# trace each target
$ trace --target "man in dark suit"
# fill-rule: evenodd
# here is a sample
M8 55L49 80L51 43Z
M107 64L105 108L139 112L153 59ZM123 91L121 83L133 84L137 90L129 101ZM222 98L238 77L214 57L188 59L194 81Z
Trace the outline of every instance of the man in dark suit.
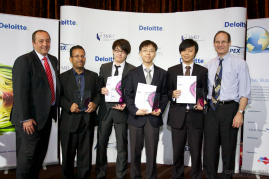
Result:
M60 86L58 82L57 73L57 66L58 62L55 56L48 55L51 40L49 34L43 30L38 30L33 33L32 38L32 42L34 49L32 52L23 55L17 58L14 64L12 73L13 77L13 86L14 102L11 114L11 122L15 125L16 135L16 145L17 165L16 178L38 178L40 169L41 167L47 151L51 128L52 118L57 119L57 108L59 101Z
M167 124L171 127L173 148L173 161L172 178L175 179L184 178L184 156L186 140L188 137L188 144L190 148L191 159L192 167L191 165L190 177L193 179L202 179L202 174L201 153L203 134L203 107L204 99L207 94L207 72L208 72L206 68L196 64L193 61L198 51L198 46L197 42L191 39L186 39L179 45L179 51L183 60L181 64L173 66L168 69L168 96L171 103L170 105ZM181 90L177 90L177 75L192 76L197 76L196 87L196 94L197 102L201 96L202 98L201 104L198 102L196 106L195 105L196 110L190 109L191 105L180 103L176 103L176 99L181 95ZM200 95L204 95L204 97Z
M105 95L107 95L109 90L105 87L107 82L107 78L111 76L121 76L121 91L124 97L124 90L127 77L128 74L131 69L135 68L134 66L126 62L127 55L131 52L131 47L128 41L124 39L119 39L114 42L112 46L112 52L114 57L114 61L102 65L100 69L99 76L99 84L102 89L101 90L102 95L100 108L98 114L98 142L97 149L96 166L96 170L97 178L106 178L107 166L107 147L113 124L114 124L115 131L117 142L117 151L116 172L117 178L125 178L127 171L128 153L127 124L128 111L125 103L121 104L118 102L105 102Z
M141 173L141 152L144 146L144 138L145 140L146 158L147 166L145 175L146 179L157 179L156 160L157 150L159 138L159 127L163 125L162 114L165 110L168 101L167 92L167 72L153 64L153 59L156 57L157 46L153 41L147 40L141 43L139 47L140 52L139 54L143 61L142 65L130 71L127 79L125 87L126 97L126 104L129 111L129 114L127 122L129 125L130 138L131 158L131 178L134 179L142 178ZM135 99L138 83L141 83L153 85L157 87L156 93L160 94L159 108L147 114L147 109L138 109L135 104Z
M85 55L85 51L81 46L77 45L70 49L70 61L74 67L60 75L61 95L60 107L62 108L60 120L60 135L62 150L62 178L68 179L71 178L79 178L84 179L89 178L91 172L92 154L92 149L96 116L96 108L100 103L100 91L98 83L98 77L97 73L85 69L84 67L86 59ZM86 110L82 112L82 106L79 106L77 97L77 93L85 96L87 92L91 94L89 104L83 103ZM76 153L77 150L77 173L75 177L74 173L74 160Z

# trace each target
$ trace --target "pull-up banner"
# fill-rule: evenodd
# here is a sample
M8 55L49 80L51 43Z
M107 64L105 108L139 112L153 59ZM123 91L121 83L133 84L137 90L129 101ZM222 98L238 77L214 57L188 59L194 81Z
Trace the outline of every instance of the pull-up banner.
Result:
M131 52L127 58L127 62L137 66L141 65L142 61L139 55L139 46L142 41L147 40L153 40L158 46L157 54L154 60L154 64L166 70L170 67L183 62L179 53L179 45L184 39L189 38L196 40L199 46L199 51L195 58L195 63L203 65L217 55L213 46L213 39L215 34L220 30L224 30L230 33L232 37L232 46L230 50L233 54L244 57L246 19L246 8L229 8L213 10L155 14L153 13L139 13L123 12L100 10L70 6L62 6L61 9L60 35L61 73L73 67L69 61L69 51L72 46L77 45L81 45L85 49L87 58L85 67L90 70L99 73L100 66L104 63L113 61L112 46L113 42L117 39L123 38L128 40L131 45ZM171 130L166 124L167 120L167 110L163 113L164 119L164 124L161 128L158 149L157 162L163 164L172 164L172 157L173 153L172 149ZM115 162L117 154L116 149L116 139L113 131L108 146L108 162ZM185 151L185 164L190 166L189 148L186 144ZM235 171L238 171L239 153L239 144L238 142L237 157L236 161L237 165ZM96 148L93 149L93 163L95 163ZM146 162L145 153L143 150L142 162ZM96 130L95 132L94 147L96 146Z
M59 20L54 20L39 18L21 16L2 14L0 14L0 36L1 42L0 47L1 51L0 66L0 169L16 168L16 150L15 127L11 124L10 119L10 112L12 107L13 101L12 74L12 67L16 59L20 56L33 50L32 41L32 33L35 31L40 29L45 30L50 34L51 40L51 47L49 53L57 57L58 57L59 41L58 43L59 31L58 29L59 25ZM53 123L51 133L49 146L46 158L44 162L45 164L56 163L58 162L57 155L57 123Z
M243 159L242 170L245 172L264 175L269 175L269 155L268 151L269 145L268 138L269 140L269 117L267 113L269 104L269 78L268 74L269 58L269 18L264 19L248 20L247 25L246 61L248 65L251 78L251 104L247 107L245 116L244 125L243 155Z

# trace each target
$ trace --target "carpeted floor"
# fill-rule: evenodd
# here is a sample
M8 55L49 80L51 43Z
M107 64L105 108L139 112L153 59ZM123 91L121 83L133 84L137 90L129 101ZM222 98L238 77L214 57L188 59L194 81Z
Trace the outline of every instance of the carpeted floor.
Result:
M41 170L40 175L40 179L61 179L61 166L59 165L49 165L51 166L47 166L47 170ZM170 165L166 165L158 164L157 167L157 171L158 173L157 178L160 179L171 179L171 174L172 166ZM15 176L16 170L14 169L8 171L8 174L4 174L4 171L0 171L0 179L15 179L16 174ZM115 174L115 163L112 163L108 165L108 172L107 179L117 179L117 178ZM247 179L249 178L254 179L256 175L252 174L240 173L235 176L236 179ZM189 175L190 167L185 167L185 171L184 171L186 179L190 179ZM142 164L141 171L142 169L142 176L146 176L145 175L146 164ZM93 165L91 176L91 179L95 179L95 173L94 168L95 166ZM126 179L130 179L130 173L129 169L130 167L130 163L128 166L128 172L126 178ZM269 176L260 176L260 179L269 179Z

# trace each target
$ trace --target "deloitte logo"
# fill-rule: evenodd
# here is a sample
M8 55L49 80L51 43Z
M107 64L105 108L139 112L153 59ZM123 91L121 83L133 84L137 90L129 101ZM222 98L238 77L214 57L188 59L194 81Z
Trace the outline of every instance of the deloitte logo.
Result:
M145 26L139 25L139 30L140 30L144 31L142 30L147 31L163 31L165 30L161 27L157 26L152 26L148 27L150 26Z
M63 25L79 25L75 23L77 22L75 21L69 20L65 20L63 21L62 19L60 24Z
M235 22L225 22L225 25L223 26L228 27L246 27L246 23L244 22L237 22L233 21Z
M110 62L114 61L114 57L101 57L95 56L95 61L101 61L99 62L103 61L106 62Z
M195 58L193 61L194 63L199 64L204 64L206 62L204 60L199 58ZM182 57L181 59L180 57L180 63L184 62L183 61Z
M17 24L13 24L15 25L8 23L10 24L5 24L1 22L0 23L0 28L10 29L21 30L28 30L26 26L21 25Z

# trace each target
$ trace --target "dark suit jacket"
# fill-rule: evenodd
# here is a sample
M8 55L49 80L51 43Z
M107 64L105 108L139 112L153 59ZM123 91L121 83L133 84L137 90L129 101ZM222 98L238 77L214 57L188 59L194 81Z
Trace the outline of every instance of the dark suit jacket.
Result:
M38 131L43 128L49 116L57 120L57 108L59 101L60 87L57 72L57 65L58 63L57 58L48 54L49 59L51 63L56 74L56 99L55 104L51 109L51 93L48 80L46 74L45 70L42 64L35 51L33 50L32 52L28 53L17 58L14 64L12 72L13 84L13 88L14 102L11 114L11 120L12 124L19 126L24 125L19 121L24 121L30 119L36 120L37 126Z
M156 128L162 126L163 124L162 118L162 114L158 116L151 115L139 116L135 115L138 110L138 109L135 105L135 99L138 83L142 83L146 84L146 81L142 65L130 71L127 79L125 89L126 97L126 101L127 107L129 111L129 114L127 122L128 124L133 126L140 127L144 126L145 123L147 119L148 118L152 126ZM160 98L159 107L163 113L164 112L167 105L168 100L167 91L167 72L164 70L154 65L154 72L151 84L157 86L157 88L156 93L160 93Z
M85 122L88 127L91 125L95 125L96 113L96 111L89 113L72 113L71 114L70 109L73 103L75 103L75 90L79 90L77 84L74 74L73 69L71 69L67 71L61 74L60 73L61 95L60 107L62 108L61 112L60 123L60 130L68 132L75 132L77 129L79 125L82 114L83 115ZM91 102L95 103L97 105L96 110L100 103L100 89L98 85L98 77L97 73L84 69L85 85L85 86L84 90L88 90L91 91Z
M105 87L107 82L107 78L111 76L112 72L112 68L113 62L108 62L110 63L103 64L101 65L99 75L99 82L100 88ZM119 103L109 102L105 102L105 95L102 95L101 93L101 102L100 107L98 113L98 119L101 120L105 120L105 118L112 107L116 105L114 104L118 104ZM121 84L121 90L123 95L126 81L127 80L127 76L130 70L135 68L136 67L132 65L126 62L123 70ZM123 111L115 110L117 116L114 120L115 123L122 123L126 122L128 115L128 111L126 107Z
M180 64L169 68L168 71L168 95L169 99L171 102L168 115L168 120L167 124L172 127L174 128L178 128L179 130L183 124L185 116L186 110L186 104L182 104L178 103L177 102L172 100L173 91L178 89L177 88L177 76L179 75L183 75L183 69L182 64ZM208 70L204 67L201 66L194 63L193 70L191 76L197 76L197 79L196 88L203 88L204 90L204 96L206 99L207 93L207 80ZM204 123L203 115L203 111L193 110L190 111L191 121L192 123L195 128L203 128L203 121Z

